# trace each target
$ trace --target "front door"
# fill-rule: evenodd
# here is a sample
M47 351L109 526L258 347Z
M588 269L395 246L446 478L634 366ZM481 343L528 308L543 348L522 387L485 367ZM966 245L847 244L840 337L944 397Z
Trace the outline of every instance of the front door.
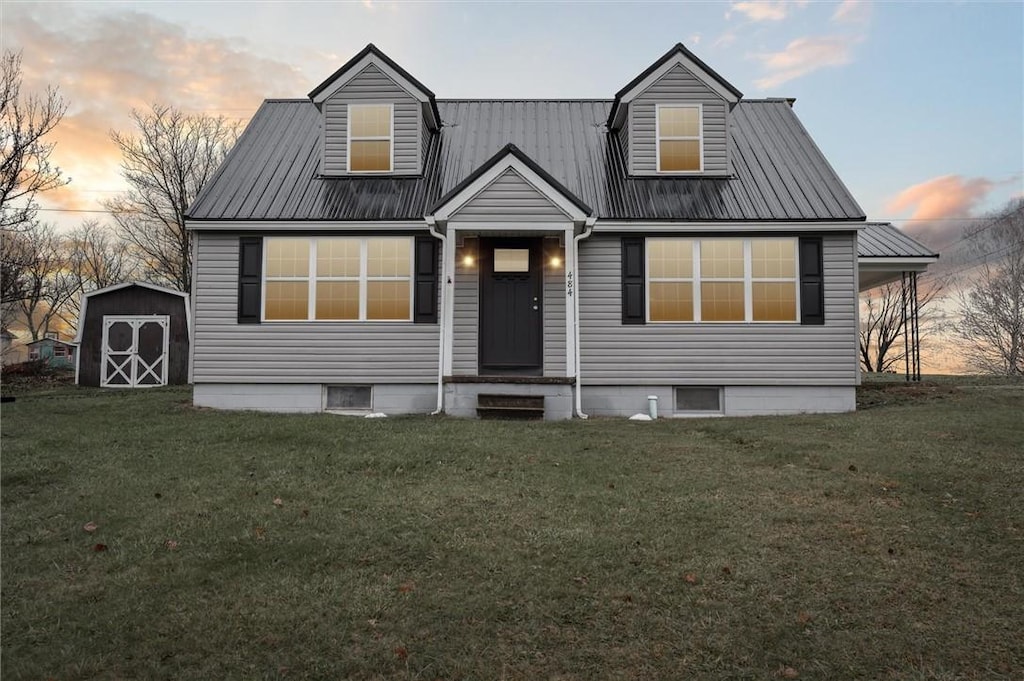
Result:
M481 374L507 374L540 375L542 371L542 322L541 251L539 239L481 239L480 245L479 370Z

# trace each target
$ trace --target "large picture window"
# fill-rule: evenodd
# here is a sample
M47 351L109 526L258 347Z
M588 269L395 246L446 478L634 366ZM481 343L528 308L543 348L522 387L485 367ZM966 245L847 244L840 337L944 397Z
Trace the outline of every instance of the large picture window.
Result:
M264 292L263 320L269 321L308 320L335 321L410 321L412 317L413 260L412 255L413 239L405 237L373 238L325 237L321 238L269 238L265 240Z
M650 238L646 242L647 265L647 321L654 322L799 322L798 292L797 239L712 239Z
M657 123L657 166L659 172L698 172L703 169L702 154L702 107L698 105L667 105L663 104L656 107Z
M393 146L393 104L350 104L348 108L348 156L349 172L390 172L392 168Z

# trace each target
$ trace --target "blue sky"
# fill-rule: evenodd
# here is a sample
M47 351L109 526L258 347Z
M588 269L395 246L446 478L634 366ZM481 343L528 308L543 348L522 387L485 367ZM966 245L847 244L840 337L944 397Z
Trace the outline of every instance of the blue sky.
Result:
M682 42L749 97L795 96L798 115L871 219L892 220L934 247L954 240L962 223L1024 192L1024 3L768 2L646 3L396 3L375 1L347 3L262 2L4 3L0 6L3 48L23 50L27 87L58 85L71 104L54 156L74 180L67 189L48 199L46 217L67 226L101 214L68 212L99 209L98 200L122 189L109 129L128 130L128 111L158 101L187 109L247 119L263 97L301 97L369 42L374 42L440 97L607 98L677 42Z

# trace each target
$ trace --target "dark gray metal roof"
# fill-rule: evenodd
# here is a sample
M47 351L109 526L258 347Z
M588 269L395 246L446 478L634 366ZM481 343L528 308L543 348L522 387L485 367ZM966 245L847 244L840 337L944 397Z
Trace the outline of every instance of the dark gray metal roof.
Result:
M866 223L858 233L858 257L930 257L939 258L937 254L904 233L890 223Z
M618 138L605 127L612 100L437 100L444 127L432 140L422 177L360 177L330 178L319 176L321 116L310 100L265 100L229 156L189 210L191 220L397 220L422 218L429 208L508 144L513 144L594 211L599 218L629 220L742 221L784 220L788 221L863 220L865 215L823 156L785 100L742 100L732 112L730 155L734 177L629 177Z

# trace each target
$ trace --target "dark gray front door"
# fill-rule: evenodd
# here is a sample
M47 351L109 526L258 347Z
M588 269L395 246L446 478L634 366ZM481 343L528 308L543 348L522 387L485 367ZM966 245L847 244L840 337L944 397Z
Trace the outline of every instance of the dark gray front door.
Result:
M541 252L539 239L481 239L480 325L479 330L479 370L481 374L510 374L539 375L542 370L542 323Z

